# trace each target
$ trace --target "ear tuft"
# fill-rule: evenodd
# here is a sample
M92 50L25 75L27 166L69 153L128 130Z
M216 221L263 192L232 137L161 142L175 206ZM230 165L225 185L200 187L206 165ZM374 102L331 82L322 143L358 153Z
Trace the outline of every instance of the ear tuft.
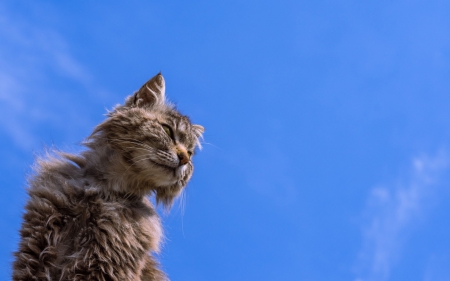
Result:
M201 140L203 139L203 135L204 131L205 130L203 126L194 124L193 126L192 124L192 131L196 138L197 138L196 143L199 149L202 149Z
M203 126L195 124L193 125L192 126L193 132L197 138L201 138L205 130Z
M165 82L161 72L160 72L148 81L140 88L138 92L135 93L133 101L134 105L140 107L151 107L158 104L165 104Z

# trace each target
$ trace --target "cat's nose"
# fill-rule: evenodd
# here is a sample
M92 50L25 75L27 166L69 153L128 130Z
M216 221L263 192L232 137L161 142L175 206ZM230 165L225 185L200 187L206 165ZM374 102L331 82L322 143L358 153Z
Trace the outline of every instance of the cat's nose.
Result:
M179 151L177 154L178 158L180 162L179 164L180 166L184 165L190 161L189 156L187 152L185 151Z

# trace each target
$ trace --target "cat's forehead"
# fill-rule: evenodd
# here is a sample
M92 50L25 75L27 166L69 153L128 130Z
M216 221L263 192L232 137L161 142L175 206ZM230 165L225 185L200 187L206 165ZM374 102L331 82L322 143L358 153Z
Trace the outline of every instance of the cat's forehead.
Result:
M182 130L190 130L192 125L190 119L186 116L171 108L167 109L158 110L152 109L154 110L150 110L139 108L133 108L129 109L124 110L129 112L125 114L125 115L134 119L141 119L141 123L143 121L150 120L169 125L175 129ZM118 114L120 118L121 115L122 114ZM120 113L116 111L115 113Z
M190 130L191 126L191 123L188 117L181 114L175 111L170 111L172 112L167 112L164 116L166 120L167 123L176 129L181 131Z
M137 120L136 124L137 123L141 124L142 129L146 130L145 128L149 129L155 126L155 122L161 125L167 125L171 127L175 134L178 141L179 141L191 144L195 144L197 139L193 131L193 125L188 117L179 113L176 109L172 108L160 108L156 109L154 108L151 110L140 108L131 108L126 115L132 119Z
M191 130L192 124L189 118L175 110L169 110L171 111L166 111L159 113L156 114L157 118L158 121L166 124L171 126L173 129L181 131L187 131Z

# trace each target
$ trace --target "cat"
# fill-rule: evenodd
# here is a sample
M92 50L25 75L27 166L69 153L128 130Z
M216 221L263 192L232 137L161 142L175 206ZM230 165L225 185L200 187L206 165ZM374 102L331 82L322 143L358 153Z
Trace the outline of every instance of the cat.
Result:
M159 264L152 253L159 253L162 234L160 219L148 196L154 194L156 203L169 208L191 178L193 170L192 157L196 149L201 147L200 141L204 131L204 127L191 123L188 117L180 114L165 98L165 81L160 72L148 81L134 94L126 98L125 103L114 108L105 121L98 125L84 143L87 149L78 155L61 152L56 152L54 156L38 159L33 174L29 179L29 200L26 206L20 233L21 239L13 264L12 280L68 280L111 281L115 280L152 281L169 279L159 268Z

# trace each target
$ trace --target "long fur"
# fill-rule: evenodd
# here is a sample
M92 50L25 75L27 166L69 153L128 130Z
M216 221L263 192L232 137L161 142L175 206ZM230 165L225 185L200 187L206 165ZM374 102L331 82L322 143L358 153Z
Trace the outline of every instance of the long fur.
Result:
M97 126L84 144L87 148L80 156L57 151L57 155L37 160L33 174L29 179L29 200L25 208L22 227L20 231L21 239L13 267L13 280L100 280L104 281L119 280L151 281L168 280L151 253L158 253L163 236L159 216L146 196L154 194L157 202L169 208L188 182L193 172L191 156L198 145L204 129L199 125L194 125L165 101L165 87L162 75L158 74L141 87L139 91L127 98L125 104L115 108L104 122Z

